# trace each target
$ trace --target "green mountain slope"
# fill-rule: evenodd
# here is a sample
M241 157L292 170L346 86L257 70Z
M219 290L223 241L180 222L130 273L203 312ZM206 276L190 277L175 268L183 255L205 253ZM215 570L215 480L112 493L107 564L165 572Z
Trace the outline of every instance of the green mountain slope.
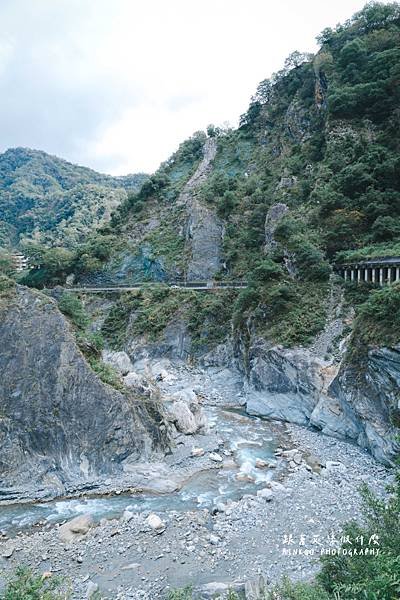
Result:
M400 8L398 4L369 3L363 10L335 30L325 29L319 37L321 48L314 57L295 52L288 58L282 71L261 82L237 130L223 130L210 126L206 134L200 132L182 144L178 150L142 187L136 195L131 195L115 213L110 223L64 261L38 260L44 267L34 274L36 284L60 282L71 271L83 282L122 282L181 279L247 279L250 285L231 306L231 321L236 328L249 326L275 341L288 345L310 342L325 324L328 283L333 263L345 255L398 254L400 239L400 111ZM367 286L349 298L353 304L372 300L376 292ZM386 307L398 305L399 287L394 285ZM400 333L400 316L395 309L394 326ZM373 342L375 328L372 324L368 334Z
M116 208L126 199L127 193L137 191L146 177L143 173L122 177L113 177L97 173L93 170L75 165L40 151L22 148L10 149L0 155L0 246L15 246L24 238L32 238L48 244L54 243L70 246L80 243L92 228L108 219L112 210Z

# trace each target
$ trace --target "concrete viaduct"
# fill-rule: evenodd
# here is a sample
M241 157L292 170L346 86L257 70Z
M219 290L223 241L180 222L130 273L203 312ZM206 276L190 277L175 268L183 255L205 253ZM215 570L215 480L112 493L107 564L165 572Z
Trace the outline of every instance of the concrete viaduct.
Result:
M388 258L375 258L357 262L347 263L336 265L335 271L342 276L345 281L364 282L373 283L381 286L398 282L400 282L400 257L392 257Z

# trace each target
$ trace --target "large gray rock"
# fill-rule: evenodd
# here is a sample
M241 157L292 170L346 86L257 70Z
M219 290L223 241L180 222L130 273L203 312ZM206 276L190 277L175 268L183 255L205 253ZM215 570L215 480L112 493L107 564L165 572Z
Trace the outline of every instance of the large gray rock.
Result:
M89 366L78 348L68 323L53 301L40 293L18 286L15 299L0 306L0 416L0 479L2 488L9 487L11 496L18 488L21 494L38 491L55 494L88 481L98 481L111 473L116 475L122 471L122 462L129 457L131 461L148 458L167 444L165 429L158 428L164 420L157 404L145 399L129 397L101 382Z
M311 423L327 434L337 434L352 439L367 449L381 462L391 465L399 446L395 440L398 430L393 424L399 420L400 376L400 346L392 348L371 349L362 363L358 365L344 363L338 374L329 387L327 397L322 397L311 417Z
M398 446L395 440L397 430L393 423L398 422L399 414L400 366L400 347L375 349L370 350L363 363L356 366L343 362L341 366L320 360L309 350L304 348L286 349L279 347L268 347L263 340L255 340L251 345L248 353L246 403L248 413L303 425L313 425L328 435L350 440L371 452L381 462L391 465Z
M168 420L175 424L178 431L187 435L207 430L207 419L199 403L197 396L193 390L189 389L185 389L177 392L172 395L169 401L165 402L165 407Z
M196 281L203 281L212 279L217 272L220 271L222 264L222 254L221 249L224 230L222 222L218 218L212 210L204 206L197 201L193 200L190 207L190 215L187 228L187 238L190 250L190 259L188 267L187 276L188 280Z
M80 515L68 521L59 527L58 531L58 535L61 540L68 543L82 539L94 525L93 519L90 514L83 514L85 515Z
M289 209L287 205L283 203L278 203L271 206L267 212L265 220L265 242L264 251L267 253L271 252L277 244L274 238L274 234L276 229L283 217L288 211Z
M299 349L286 350L280 347L268 348L263 341L259 340L250 348L247 394L247 412L253 414L291 422L303 425L308 424L312 412L318 401L319 395L318 362L306 351Z
M117 351L103 350L102 355L102 361L108 364L113 367L116 371L122 375L126 375L133 370L133 366L127 353L123 351Z

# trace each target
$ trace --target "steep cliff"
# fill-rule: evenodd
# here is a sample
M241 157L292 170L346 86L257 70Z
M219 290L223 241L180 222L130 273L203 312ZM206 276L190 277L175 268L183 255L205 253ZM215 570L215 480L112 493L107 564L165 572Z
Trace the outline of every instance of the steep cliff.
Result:
M163 418L157 404L144 397L129 397L101 382L90 368L77 347L69 325L52 300L40 294L18 286L14 295L1 303L0 328L0 371L2 375L0 383L0 477L3 497L27 497L31 493L47 495L61 494L83 486L94 486L109 476L118 477L126 464L139 460L151 460L152 456L166 447L167 438L162 426Z

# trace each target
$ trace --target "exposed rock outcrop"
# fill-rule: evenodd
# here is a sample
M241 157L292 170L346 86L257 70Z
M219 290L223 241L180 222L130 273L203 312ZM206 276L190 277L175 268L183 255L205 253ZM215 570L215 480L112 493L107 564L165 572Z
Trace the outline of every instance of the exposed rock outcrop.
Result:
M394 424L399 422L400 410L400 346L393 348L386 348L370 349L365 364L357 366L349 364L343 364L337 376L330 385L326 396L322 396L312 415L310 420L312 424L320 428L325 433L333 435L338 434L353 440L361 446L365 447L381 462L390 463L399 449L399 445L395 441L396 429Z
M274 238L274 234L277 227L283 216L287 213L289 209L287 205L283 203L278 203L271 206L268 211L265 220L265 239L264 250L267 254L275 248L277 244Z
M187 272L187 280L209 280L221 269L222 263L221 249L224 230L222 221L215 215L214 211L200 203L196 195L196 190L206 179L211 169L211 165L216 153L217 147L215 138L210 138L204 143L203 158L195 173L186 185L178 201L185 204L189 216L186 229L186 238L190 257Z
M383 348L369 351L366 364L362 370L343 363L339 369L339 363L319 359L309 350L304 348L286 349L279 347L268 348L263 340L258 340L251 345L248 358L247 397L247 412L253 414L304 425L313 425L329 435L350 440L370 451L377 460L390 465L398 448L395 438L396 429L393 423L399 415L400 381L400 348Z
M69 325L52 300L38 293L18 286L15 297L5 306L1 306L0 323L0 371L2 375L0 382L0 478L3 497L23 497L34 492L38 495L56 495L80 485L101 481L104 476L112 474L116 476L123 470L123 461L146 460L167 445L165 429L159 427L164 418L156 402L140 398L128 397L100 381L78 349Z
M263 340L258 340L250 347L247 392L247 411L251 414L260 415L304 425L308 424L312 413L318 401L321 387L321 379L318 370L322 368L322 363L316 359L307 350L299 349L285 349L281 347L268 348Z

